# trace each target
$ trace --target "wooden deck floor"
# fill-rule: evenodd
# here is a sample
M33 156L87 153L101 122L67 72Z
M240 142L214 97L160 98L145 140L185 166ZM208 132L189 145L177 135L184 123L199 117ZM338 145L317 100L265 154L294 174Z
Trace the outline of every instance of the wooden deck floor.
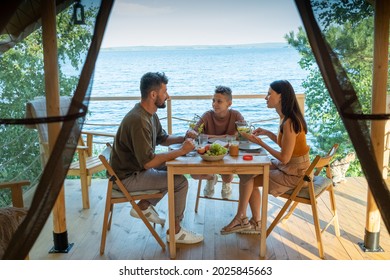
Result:
M65 185L67 225L69 243L75 244L68 253L48 253L53 246L52 219L50 218L30 252L30 260L92 260L96 259L105 260L125 260L132 259L163 260L170 259L168 249L163 251L141 221L129 216L130 204L116 205L111 231L107 235L107 240L105 254L101 256L99 252L106 186L107 181L102 179L95 179L90 190L91 207L88 211L81 208L81 191L79 185L79 180L66 180ZM177 245L177 260L184 260L255 260L259 259L259 241L257 236L235 234L227 235L220 235L220 229L233 218L237 206L236 202L228 202L212 200L201 200L198 213L194 212L197 181L189 180L190 185L184 222L184 226L204 235L205 239L203 243L195 245ZM381 259L390 260L390 236L382 222L380 238L380 245L384 252L371 253L363 252L358 244L364 240L367 185L364 178L348 178L347 182L337 185L335 192L341 230L341 238L336 238L332 225L327 230L323 236L325 255L327 260L374 260ZM314 230L308 206L304 205L298 208L290 219L284 224L279 224L267 239L267 249L266 260L304 260L319 259ZM268 226L282 205L282 200L269 196ZM329 197L325 194L319 204L321 223L325 223L323 218L328 217L328 209L324 202ZM167 195L159 204L157 208L161 214L167 217ZM159 235L165 240L167 227L163 228L157 225L156 229ZM216 187L216 196L220 191L220 183ZM237 187L234 185L234 196L237 196Z

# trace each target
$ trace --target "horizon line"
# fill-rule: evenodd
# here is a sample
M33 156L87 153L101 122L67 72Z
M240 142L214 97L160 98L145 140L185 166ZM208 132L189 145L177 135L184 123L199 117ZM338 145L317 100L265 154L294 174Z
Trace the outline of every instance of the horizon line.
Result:
M280 44L284 44L288 45L288 43L286 42L264 42L262 43L251 43L231 44L206 44L186 45L138 45L118 46L113 46L101 47L101 49L108 49L129 48L156 48L163 47L161 48L174 47L210 47L227 46L225 47L232 46L248 46L261 45Z

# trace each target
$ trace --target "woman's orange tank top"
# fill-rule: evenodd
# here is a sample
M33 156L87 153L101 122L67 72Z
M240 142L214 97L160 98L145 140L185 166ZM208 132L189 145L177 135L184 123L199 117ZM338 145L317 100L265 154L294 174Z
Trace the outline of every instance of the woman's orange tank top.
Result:
M306 139L306 135L304 130L302 126L301 130L302 129L297 135L295 144L292 156L295 157L302 156L308 153L310 148L307 144ZM281 131L279 131L277 141L279 146L281 146L282 135L283 135Z

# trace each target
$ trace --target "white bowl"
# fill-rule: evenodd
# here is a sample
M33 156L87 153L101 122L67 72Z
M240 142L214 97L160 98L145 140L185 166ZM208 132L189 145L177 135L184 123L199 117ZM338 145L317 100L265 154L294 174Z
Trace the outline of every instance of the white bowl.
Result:
M215 156L211 156L204 154L202 155L200 155L203 160L208 161L218 161L223 159L226 155L226 154Z

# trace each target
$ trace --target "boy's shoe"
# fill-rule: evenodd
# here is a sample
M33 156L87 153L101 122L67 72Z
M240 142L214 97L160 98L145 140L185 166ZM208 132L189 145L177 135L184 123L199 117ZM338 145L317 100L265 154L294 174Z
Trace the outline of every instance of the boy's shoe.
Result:
M180 231L176 234L175 233L175 238L176 244L195 244L203 241L203 236L194 232L187 230L182 227L181 227ZM167 234L166 237L167 242L171 242L169 240L169 234Z
M222 184L221 195L223 199L230 199L232 194L232 190L231 185L232 184L223 182Z
M207 181L206 185L203 191L205 197L213 197L214 195L214 187L217 182L217 175L214 174L213 177L213 179Z
M141 210L145 216L148 221L155 224L161 224L163 227L165 223L165 219L160 218L157 212L153 206L152 205L148 205L150 206L145 210ZM133 207L130 212L131 217L140 218L137 212L136 212Z

